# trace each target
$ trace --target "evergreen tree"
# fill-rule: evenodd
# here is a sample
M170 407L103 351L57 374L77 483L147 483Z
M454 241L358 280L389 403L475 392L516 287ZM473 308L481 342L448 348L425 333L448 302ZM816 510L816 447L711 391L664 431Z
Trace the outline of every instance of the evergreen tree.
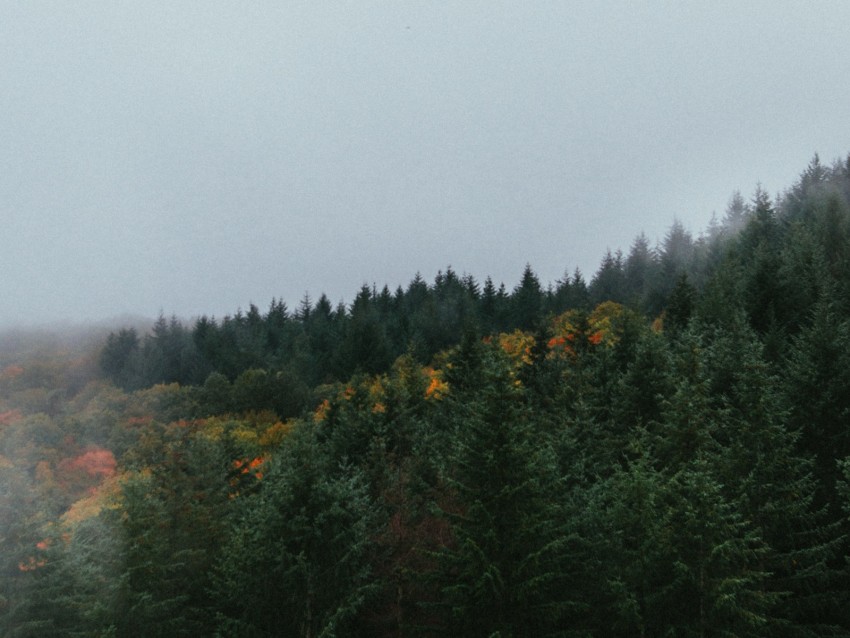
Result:
M105 375L109 378L118 386L125 389L134 389L139 382L137 368L140 342L136 329L130 328L128 329L120 329L118 333L110 333L106 343L101 352L99 361L101 369Z
M673 333L680 331L686 327L694 311L697 293L695 289L690 283L688 279L687 274L683 272L678 277L676 284L671 293L670 298L664 316L665 329L669 329Z
M733 192L727 205L725 216L723 220L723 225L724 233L729 236L733 236L742 230L745 225L749 213L747 207L746 203L739 190Z
M557 634L569 626L570 612L574 611L576 583L571 582L565 514L560 494L554 453L534 437L533 425L520 392L512 380L508 365L492 347L468 346L462 362L455 358L454 369L464 369L464 383L453 382L451 397L444 405L457 429L457 448L453 455L448 484L454 493L457 507L447 513L454 540L440 552L440 577L446 614L444 630L452 635L477 636L540 636ZM481 382L473 385L468 382L474 378Z
M369 560L375 513L362 478L348 466L336 467L322 454L308 430L301 430L291 436L275 458L270 462L259 492L244 499L239 517L233 522L215 574L213 589L219 603L218 636L351 636L353 619L365 603L371 590Z
M840 510L835 491L838 473L835 461L850 455L850 395L846 390L850 381L850 325L836 313L830 294L824 293L813 309L811 323L793 341L788 351L785 375L784 393L790 409L789 423L802 434L801 443L804 449L815 455L816 464L815 468L821 492L819 502L829 504L834 518Z
M703 371L715 409L723 415L723 427L718 436L724 446L721 458L715 460L715 470L725 486L724 492L728 499L740 499L739 511L766 545L766 551L758 565L764 573L762 589L780 601L772 607L763 636L821 636L836 633L837 611L835 593L824 597L823 590L837 591L836 575L831 567L840 550L840 530L827 518L825 509L816 502L817 485L812 474L812 459L798 450L799 431L789 429L778 382L764 358L761 345L740 316L736 323L714 329L702 353Z
M186 437L182 428L169 427L143 441L133 453L142 469L128 477L122 484L120 508L106 510L106 524L116 532L121 559L121 570L113 602L114 635L120 637L210 635L212 602L207 587L210 572L222 535L227 501L225 475L230 462L223 448L204 438Z
M524 270L520 283L514 291L511 298L512 312L512 326L524 330L533 330L540 320L543 307L543 292L539 280L528 263Z
M654 253L649 245L649 241L645 234L641 233L633 242L628 256L625 262L624 272L628 303L643 310L648 308L650 284L656 277L657 264Z
M607 301L614 301L622 304L626 299L626 281L622 253L618 250L613 255L609 249L603 258L602 262L589 287L589 294L593 303L597 304Z

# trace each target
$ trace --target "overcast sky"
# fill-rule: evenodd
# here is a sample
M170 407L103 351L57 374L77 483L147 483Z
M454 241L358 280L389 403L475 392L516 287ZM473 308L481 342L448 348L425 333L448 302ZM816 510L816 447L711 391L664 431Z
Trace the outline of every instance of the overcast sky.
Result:
M107 318L124 313L224 316L255 302L264 311L274 296L296 305L305 292L350 302L362 283L405 287L418 270L429 282L445 266L514 287L528 261L546 285L579 266L590 279L607 247L627 250L638 232L659 241L675 217L697 235L737 188L748 198L759 181L772 194L791 185L816 151L826 163L850 153L850 85L848 78L850 2L419 2L391 1L321 2L0 1L0 324Z

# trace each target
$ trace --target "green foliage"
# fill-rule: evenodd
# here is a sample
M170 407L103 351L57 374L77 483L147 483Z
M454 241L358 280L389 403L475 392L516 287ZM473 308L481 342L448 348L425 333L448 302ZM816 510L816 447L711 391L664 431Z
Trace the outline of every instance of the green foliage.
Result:
M352 620L368 599L371 590L369 557L370 537L374 530L374 509L361 476L349 467L337 467L321 452L309 431L304 428L292 436L270 464L259 491L245 500L233 522L215 572L213 587L218 604L218 636L348 636Z
M848 549L850 530L850 321L850 160L827 167L816 156L793 187L774 201L759 187L749 203L735 193L724 216L696 240L676 221L657 248L641 235L628 253L608 252L589 285L577 269L546 290L528 265L514 290L447 269L430 284L417 275L407 288L363 286L350 306L305 296L293 313L280 300L217 320L203 317L189 327L161 316L148 333L126 328L104 339L98 352L40 344L16 335L0 340L0 633L4 636L637 636L751 636L807 638L850 635Z
M572 596L577 585L569 580L571 570L566 511L554 453L535 436L534 425L506 358L493 347L469 346L462 348L452 360L453 369L463 369L464 381L443 405L457 433L446 482L453 495L453 510L445 511L455 542L441 551L439 575L445 610L445 630L452 635L479 636L541 636L556 633L577 605Z

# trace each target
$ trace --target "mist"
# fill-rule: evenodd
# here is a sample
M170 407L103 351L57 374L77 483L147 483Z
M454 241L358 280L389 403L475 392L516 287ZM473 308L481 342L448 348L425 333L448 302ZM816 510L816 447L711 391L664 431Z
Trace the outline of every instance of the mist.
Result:
M759 181L770 194L787 185L815 151L830 161L850 148L846 123L847 87L841 81L849 7L835 1L781 8L766 2L699 7L662 5L462 2L430 7L404 3L334 6L266 3L220 6L155 1L141 6L85 2L59 7L45 2L0 7L0 116L4 123L0 153L0 298L0 326L102 319L127 313L141 316L223 314L280 297L293 307L305 293L350 301L361 284L404 285L419 271L428 280L447 267L514 286L529 262L545 283L576 267L591 275L607 249L626 248L641 231L656 243L675 217L696 234L737 188L749 194Z

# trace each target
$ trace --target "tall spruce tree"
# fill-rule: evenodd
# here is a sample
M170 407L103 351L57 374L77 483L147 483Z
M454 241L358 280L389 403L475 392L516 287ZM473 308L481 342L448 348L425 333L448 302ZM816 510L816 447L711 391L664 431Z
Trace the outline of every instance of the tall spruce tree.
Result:
M260 491L243 499L240 512L233 521L212 581L219 611L217 636L267 637L290 636L303 638L345 636L351 635L353 619L365 603L373 587L370 580L370 539L375 529L374 508L360 474L347 466L338 466L318 448L313 433L304 427L289 437L264 474Z
M454 511L446 512L454 540L440 552L439 580L446 614L444 631L451 635L478 636L540 636L564 634L577 602L577 583L572 581L565 507L554 451L535 435L534 423L507 360L496 347L469 343L461 351L465 359L451 362L463 377L449 376L451 391L443 406L456 428L456 447L451 457L447 480L456 504Z

